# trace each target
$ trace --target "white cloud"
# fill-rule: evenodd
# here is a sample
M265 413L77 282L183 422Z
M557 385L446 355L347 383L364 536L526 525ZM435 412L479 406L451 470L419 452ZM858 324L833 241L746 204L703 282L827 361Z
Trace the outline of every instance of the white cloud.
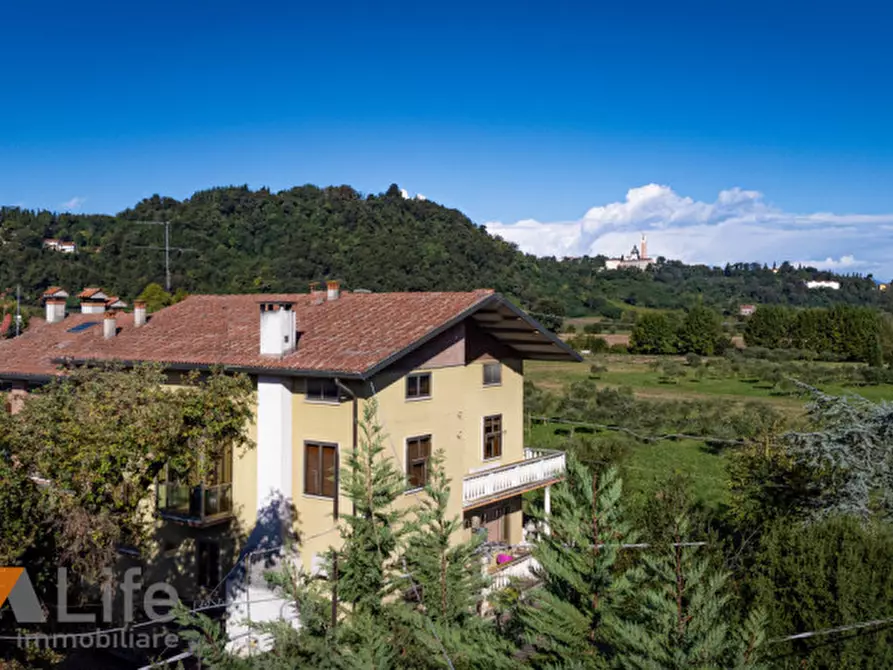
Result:
M79 196L76 196L61 204L61 209L68 211L73 211L79 209L83 205L87 198Z
M721 191L714 202L703 202L679 195L668 186L650 184L628 190L625 201L590 208L579 221L543 222L529 219L510 224L492 222L485 224L489 232L516 243L525 251L543 256L618 255L627 253L642 232L647 234L649 255L685 261L722 265L728 262L781 262L785 260L843 272L873 272L883 277L893 276L893 213L880 215L787 212L765 202L761 193L737 188Z

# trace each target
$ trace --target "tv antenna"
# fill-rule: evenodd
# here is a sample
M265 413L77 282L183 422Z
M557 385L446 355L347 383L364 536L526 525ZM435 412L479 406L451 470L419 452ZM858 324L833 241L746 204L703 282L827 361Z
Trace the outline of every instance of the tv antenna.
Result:
M170 253L172 249L180 252L197 251L193 248L173 247L170 246L170 221L131 221L130 223L141 225L159 225L164 226L164 247L136 245L132 248L158 250L163 250L165 253L165 287L168 294L171 290Z

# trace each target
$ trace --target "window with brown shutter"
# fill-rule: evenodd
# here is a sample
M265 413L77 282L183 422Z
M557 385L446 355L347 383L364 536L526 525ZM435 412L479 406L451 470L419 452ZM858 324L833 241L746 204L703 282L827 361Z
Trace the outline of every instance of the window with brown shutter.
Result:
M484 416L483 437L483 454L484 460L499 458L502 454L502 415Z
M428 469L428 463L431 453L431 435L424 435L407 439L407 476L409 489L423 488L427 483Z
M334 498L336 494L336 485L335 476L338 465L337 458L337 445L332 444L305 442L305 471L304 494Z

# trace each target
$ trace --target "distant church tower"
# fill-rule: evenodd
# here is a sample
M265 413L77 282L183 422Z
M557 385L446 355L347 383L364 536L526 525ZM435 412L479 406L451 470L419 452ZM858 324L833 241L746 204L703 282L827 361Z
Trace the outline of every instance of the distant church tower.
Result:
M640 259L648 259L647 250L647 242L645 234L642 234L640 246Z

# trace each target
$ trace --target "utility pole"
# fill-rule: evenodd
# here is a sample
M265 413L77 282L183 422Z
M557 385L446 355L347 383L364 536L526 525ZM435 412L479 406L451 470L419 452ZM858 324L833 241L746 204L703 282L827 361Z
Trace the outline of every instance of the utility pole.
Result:
M192 248L170 247L170 221L132 221L132 223L139 225L160 225L164 226L164 247L150 246L136 246L133 248L160 250L164 249L165 261L165 289L169 294L171 290L170 252L172 248L177 251L196 251Z

